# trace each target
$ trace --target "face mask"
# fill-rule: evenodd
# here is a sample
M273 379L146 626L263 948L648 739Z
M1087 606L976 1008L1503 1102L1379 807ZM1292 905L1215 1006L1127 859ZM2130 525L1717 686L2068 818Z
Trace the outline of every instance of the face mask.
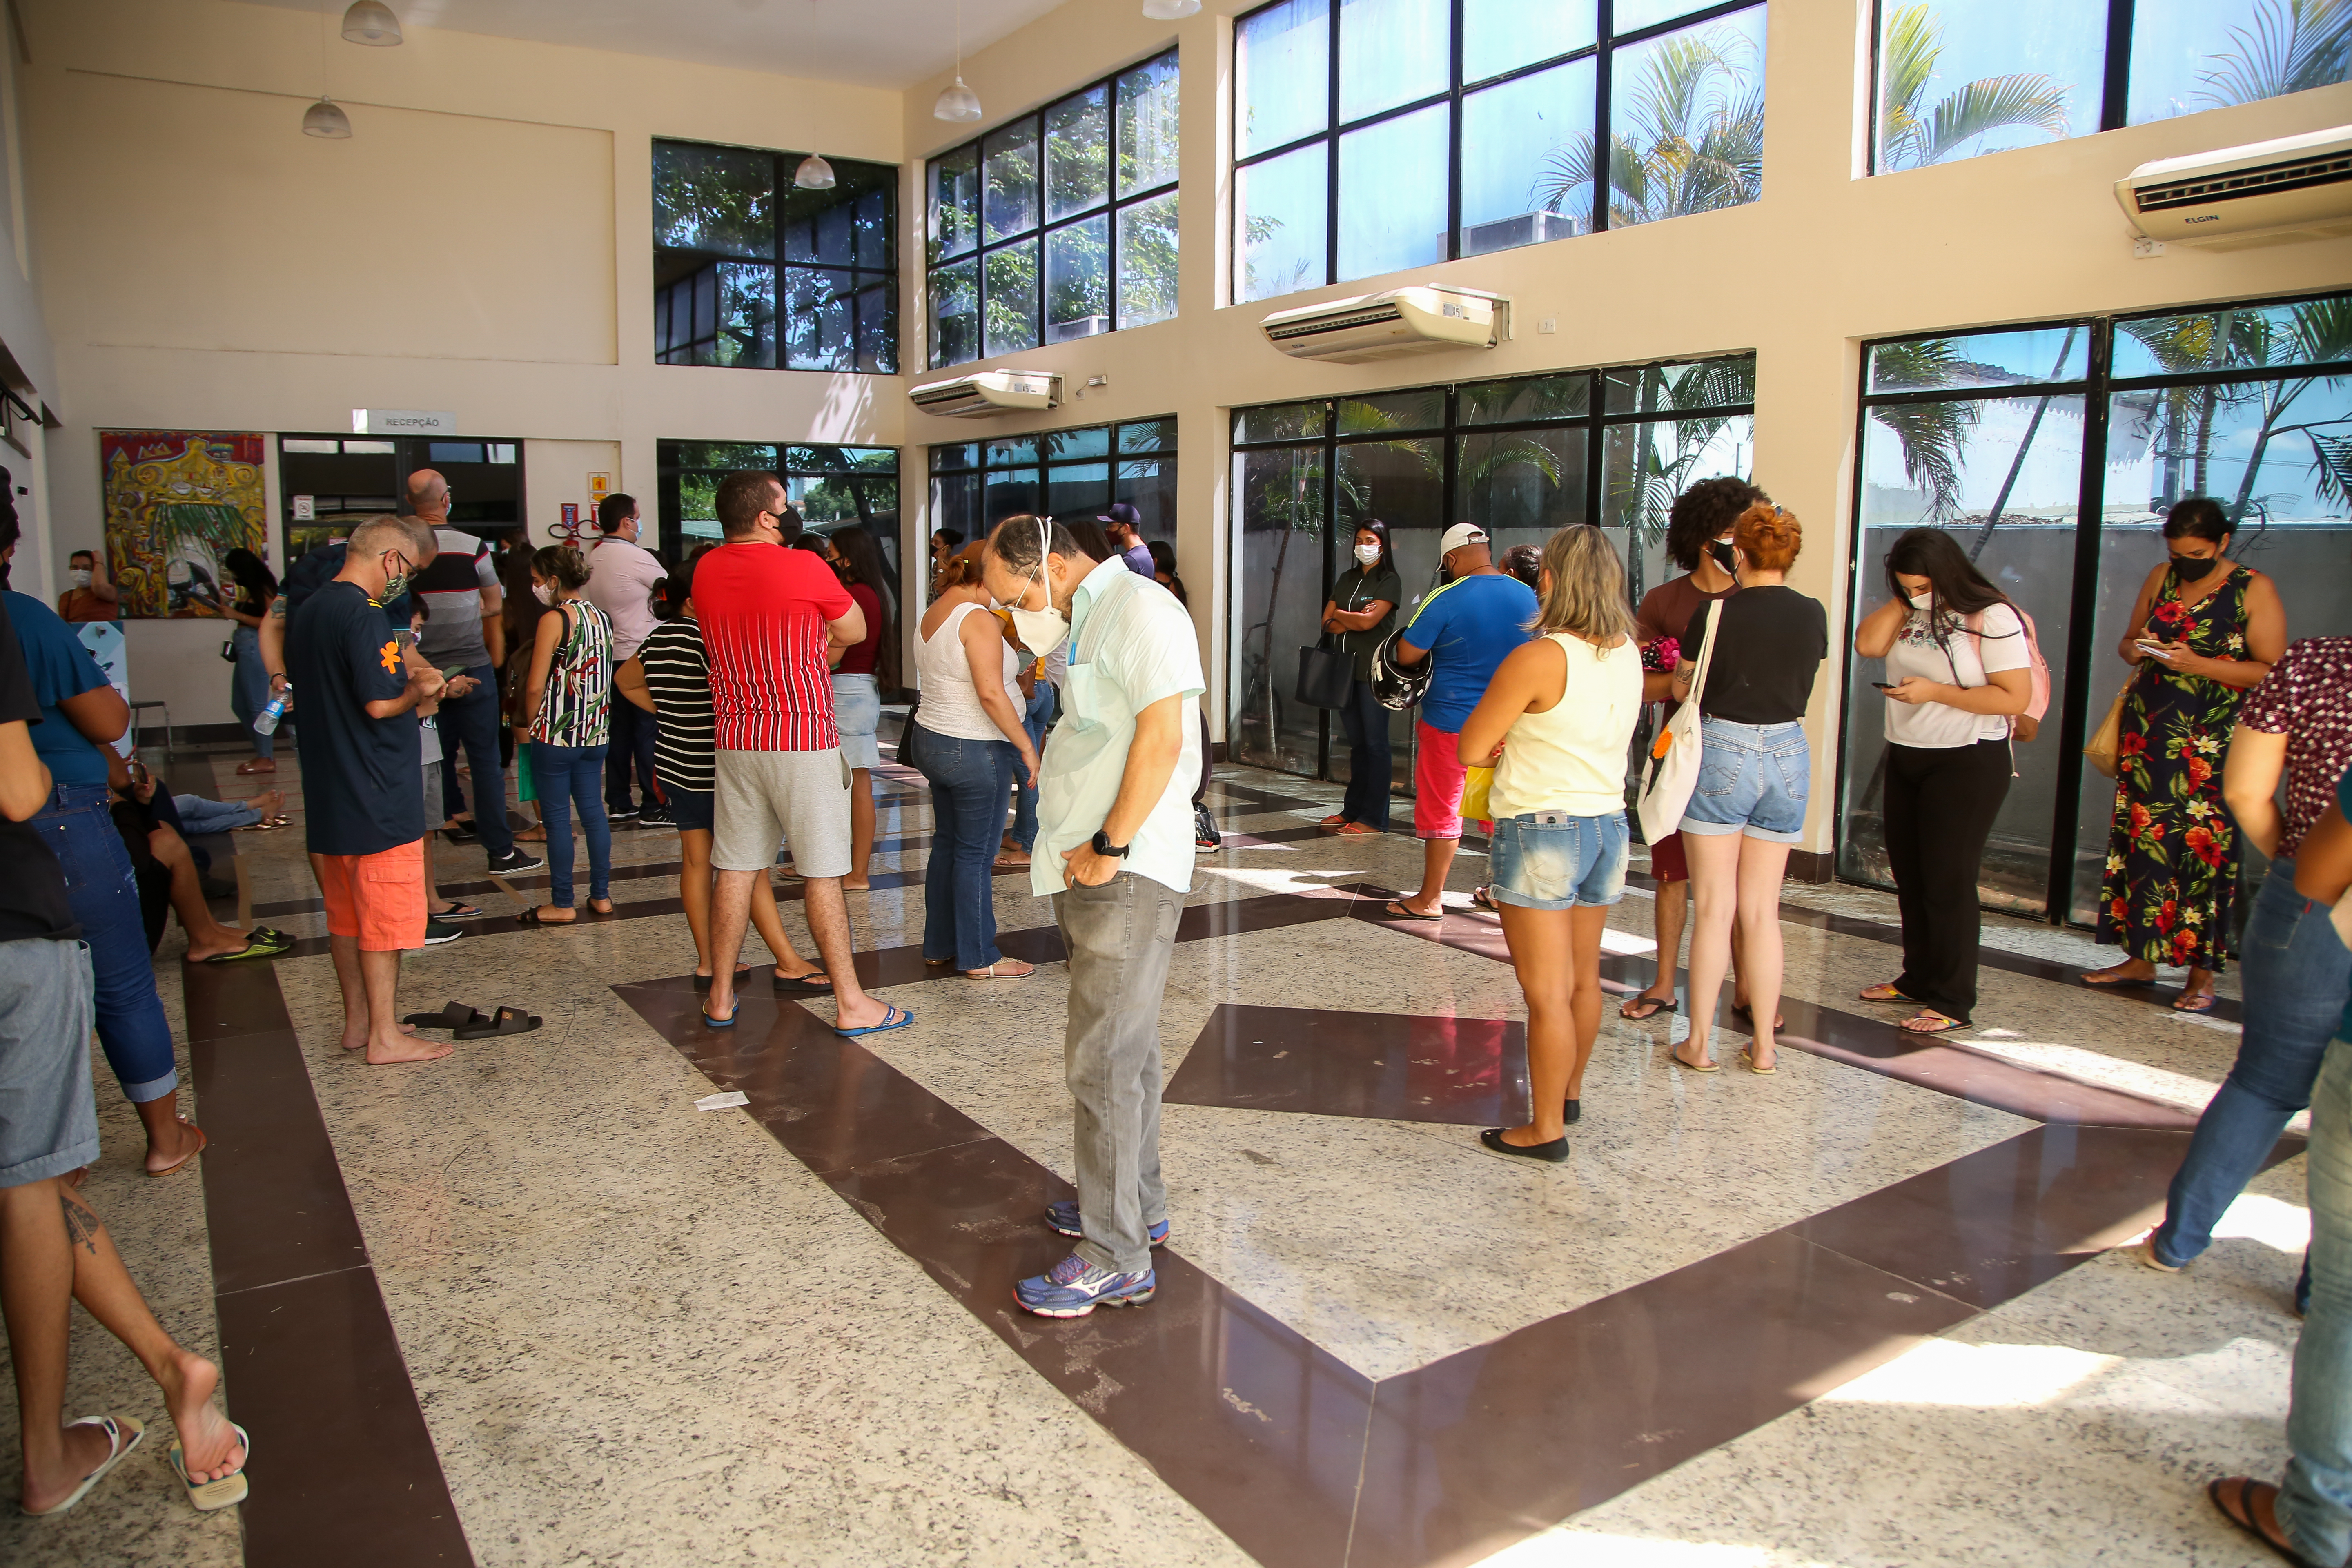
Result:
M382 602L388 604L400 598L406 592L411 579L409 574L404 574L387 577Z
M68 572L69 580L74 587L86 589L90 585L93 576L92 571L88 569L74 569Z
M532 586L533 596L542 605L551 605L554 601L552 590L547 584L536 583Z
M1051 583L1047 583L1047 607L1037 611L1016 606L1009 608L1017 636L1033 656L1041 658L1060 644L1069 631L1067 618L1051 605ZM1037 572L1032 582L1045 582L1046 549L1051 540L1048 525L1040 520L1041 552ZM1027 584L1020 595L1025 599Z
M2169 558L2173 572L2181 581L2194 583L2208 575L2218 563L2218 558L2194 558L2173 555Z
M1932 599L1932 590L1922 593L1914 593L1906 591L1902 595L1906 603L1911 608L1923 610L1928 608Z
M1707 553L1726 574L1736 573L1733 547L1729 541L1717 540L1708 544Z
M1359 544L1354 550L1355 558L1365 566L1370 566L1379 561L1381 553L1381 547L1377 544Z

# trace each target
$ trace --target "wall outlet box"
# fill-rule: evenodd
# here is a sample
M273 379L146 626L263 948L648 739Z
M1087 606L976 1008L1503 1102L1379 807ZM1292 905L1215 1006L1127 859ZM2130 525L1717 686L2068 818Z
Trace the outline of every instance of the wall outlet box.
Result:
M1548 317L1538 320L1537 331L1540 334L1551 334L1556 333L1558 327L1557 318Z

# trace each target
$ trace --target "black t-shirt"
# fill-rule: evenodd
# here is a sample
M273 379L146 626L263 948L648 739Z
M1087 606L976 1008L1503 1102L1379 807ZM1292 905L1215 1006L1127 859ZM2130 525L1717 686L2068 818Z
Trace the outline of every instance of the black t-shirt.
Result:
M414 710L382 720L368 715L364 703L398 698L407 684L404 662L383 610L355 584L337 581L309 594L289 624L287 643L288 673L294 688L310 852L338 856L367 855L421 839L425 831L421 745Z
M79 937L79 929L70 909L61 866L36 826L0 819L0 942L33 939L63 940ZM0 723L21 721L34 726L43 722L26 662L5 605L0 603Z
M1384 563L1368 572L1360 564L1352 566L1336 580L1328 598L1340 610L1357 612L1382 600L1392 607L1382 619L1365 631L1339 634L1341 647L1354 657L1357 679L1369 681L1372 679L1370 662L1381 643L1395 629L1396 606L1402 603L1402 581L1392 567Z
M1828 651L1826 611L1821 603L1782 584L1769 584L1742 589L1725 599L1700 710L1705 715L1751 726L1792 722L1802 719L1818 668ZM1710 605L1701 605L1682 633L1680 657L1696 664L1702 648Z

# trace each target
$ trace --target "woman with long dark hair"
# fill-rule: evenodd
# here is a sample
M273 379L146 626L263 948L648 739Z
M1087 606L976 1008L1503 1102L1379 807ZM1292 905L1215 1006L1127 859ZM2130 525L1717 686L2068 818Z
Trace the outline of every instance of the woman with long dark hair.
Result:
M1352 563L1334 582L1321 618L1324 631L1339 635L1343 650L1353 657L1354 673L1348 702L1339 711L1349 749L1349 778L1339 812L1323 820L1322 826L1342 835L1358 836L1386 832L1389 821L1391 773L1389 711L1379 702L1372 685L1371 656L1393 629L1396 611L1402 599L1402 582L1392 564L1388 527L1381 520L1368 518L1359 521L1351 536Z
M1865 1001L1916 1004L1919 1010L1900 1026L1916 1034L1939 1034L1968 1026L1975 1001L1980 922L1978 888L1982 852L2012 777L2011 734L2032 695L2031 649L2022 619L2011 601L1977 569L1949 533L1922 526L1899 536L1884 561L1890 598L1863 620L1853 636L1856 654L1885 660L1884 833L1902 921L1905 969L1896 978L1860 992Z
M880 762L877 733L883 691L896 692L900 685L901 647L896 623L894 587L876 541L860 526L846 526L824 537L826 557L865 616L866 640L846 650L832 674L832 687L844 757L852 770L852 867L843 883L845 892L869 889L869 864L877 828L872 777Z
M238 765L236 772L246 775L275 773L274 736L254 731L254 721L270 700L269 677L259 647L258 629L278 590L278 581L262 559L248 549L237 548L226 552L222 563L236 585L236 592L223 612L236 624L230 641L233 657L232 708L255 752L253 758Z

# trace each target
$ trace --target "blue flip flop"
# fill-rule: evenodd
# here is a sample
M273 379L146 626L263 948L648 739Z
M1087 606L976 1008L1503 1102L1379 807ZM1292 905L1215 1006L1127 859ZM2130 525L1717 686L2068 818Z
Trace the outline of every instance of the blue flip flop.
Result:
M853 1039L904 1027L912 1023L912 1015L910 1011L894 1005L889 1007L883 1022L875 1026L859 1028L835 1028L834 1032L842 1037Z
M735 1006L725 1019L718 1018L709 1014L706 1005L698 1006L698 1010L705 1026L711 1029L729 1029L736 1026L741 1003L740 997L737 996Z

